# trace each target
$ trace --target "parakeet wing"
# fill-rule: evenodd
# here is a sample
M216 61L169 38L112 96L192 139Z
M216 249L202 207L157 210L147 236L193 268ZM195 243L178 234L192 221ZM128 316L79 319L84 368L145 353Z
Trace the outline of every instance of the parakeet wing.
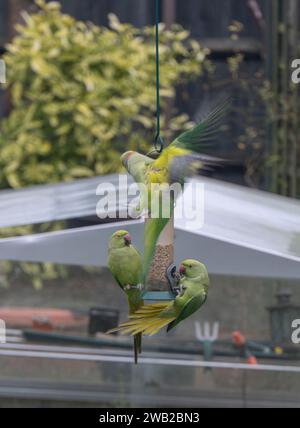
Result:
M184 320L189 317L199 309L205 302L207 298L207 294L199 293L190 299L185 305L180 313L176 318L168 327L167 331L169 331L176 327L178 324Z
M157 160L152 164L151 168L156 172L165 170L165 182L172 183L179 183L183 184L185 179L194 174L199 170L210 170L225 163L225 161L211 156L207 155L201 153L205 147L209 146L215 136L220 129L224 117L230 105L230 100L224 100L217 105L210 113L204 115L202 121L192 129L180 135L173 143L168 146Z
M224 162L222 159L217 158L207 155L202 155L194 153L190 153L185 155L175 156L171 162L169 169L169 179L171 183L179 183L183 185L186 179L197 173L198 169L206 173L212 171L217 167L223 166Z
M187 131L180 135L169 147L176 147L188 150L195 152L201 152L203 148L210 142L212 141L216 134L219 130L222 123L224 117L229 108L230 104L230 99L226 99L220 102L212 111L204 115L204 117L200 123L190 130Z
M191 130L184 133L177 138L161 155L157 160L149 165L149 171L147 179L150 183L179 183L183 184L185 178L198 168L207 168L220 164L220 160L204 155L196 157L196 153L200 153L204 147L204 143L210 141L218 130L221 124L225 113L229 105L229 100L221 101L209 114L208 113L200 123ZM146 226L145 236L144 270L143 274L144 280L146 279L155 253L155 249L159 236L170 219L174 210L174 198L171 202L171 214L169 218L153 218L153 215Z
M125 247L121 249L115 250L111 250L109 253L108 262L108 266L112 274L119 286L123 289L127 285L137 285L141 282L142 268L142 259L140 254L135 247L131 246L129 247Z
M113 277L121 289L123 290L124 285L120 282L118 272L115 267L113 262L112 258L109 257L108 262L108 266L111 273Z

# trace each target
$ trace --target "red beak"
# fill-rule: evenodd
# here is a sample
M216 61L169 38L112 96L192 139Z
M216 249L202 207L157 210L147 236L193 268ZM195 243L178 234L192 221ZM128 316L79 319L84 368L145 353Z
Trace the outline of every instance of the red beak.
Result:
M184 275L186 272L186 268L182 265L181 264L179 271L180 275Z
M131 241L132 242L130 234L126 234L128 235L125 235L124 240L126 245L129 245L127 246L131 245Z

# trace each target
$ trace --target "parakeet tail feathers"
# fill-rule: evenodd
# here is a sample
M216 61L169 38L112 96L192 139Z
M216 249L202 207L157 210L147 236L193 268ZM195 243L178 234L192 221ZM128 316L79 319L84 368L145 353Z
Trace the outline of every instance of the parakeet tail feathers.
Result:
M164 327L168 325L175 320L176 316L168 316L160 317L161 313L169 306L169 302L164 304L156 304L143 306L141 309L134 314L130 316L129 321L123 323L118 327L108 332L109 333L119 332L122 334L127 334L136 335L140 333L144 335L148 335L151 336L156 334Z
M170 166L170 181L173 183L178 183L184 184L185 180L189 177L195 174L199 170L206 172L214 171L218 167L224 166L227 161L212 156L192 153L186 155L173 157L174 158Z
M160 313L164 310L169 306L169 303L165 302L166 303L160 303L145 305L144 304L141 308L131 315L130 314L130 319L140 318L142 316L152 316L153 314L157 314L156 315Z

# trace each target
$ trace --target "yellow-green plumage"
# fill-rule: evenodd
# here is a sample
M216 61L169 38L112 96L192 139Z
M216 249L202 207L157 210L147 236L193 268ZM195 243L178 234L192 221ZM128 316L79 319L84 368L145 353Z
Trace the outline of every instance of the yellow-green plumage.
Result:
M162 191L158 190L154 193L153 184L166 184L171 185L175 183L179 183L183 186L185 179L199 169L205 170L224 162L207 155L200 154L208 143L215 136L216 132L220 127L222 119L228 107L228 101L224 101L204 117L202 121L192 129L182 134L162 152L158 159L154 160L148 157L135 152L128 152L122 155L121 159L123 164L136 181L140 186L141 194L139 211L142 212L146 210L148 215L149 220L146 226L145 235L143 279L145 281L149 272L154 255L157 242L160 235L173 214L175 201L172 195L170 201L169 213L163 213L160 205L156 211L160 214L154 218L151 208L151 201L154 195L159 197L154 200L162 200Z
M113 276L118 284L127 295L129 308L129 314L133 314L143 306L142 292L139 287L141 283L142 273L142 260L141 256L134 246L131 243L131 238L128 232L123 230L120 230L113 234L109 242L108 261L108 266ZM138 359L138 355L141 351L142 334L137 334L134 339L135 361L136 363Z
M140 309L130 316L128 321L122 324L115 330L125 334L129 333L133 335L140 334L152 336L156 334L163 328L168 325L168 332L180 323L200 309L207 299L209 283L209 277L205 266L200 262L196 260L185 260L182 264L182 269L184 269L184 274L180 281L180 285L181 293L175 300L169 303L161 303L142 306Z

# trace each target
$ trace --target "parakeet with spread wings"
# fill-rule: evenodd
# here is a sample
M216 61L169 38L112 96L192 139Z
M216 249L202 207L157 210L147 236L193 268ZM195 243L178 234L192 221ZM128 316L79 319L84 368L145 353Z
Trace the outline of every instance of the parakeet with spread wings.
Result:
M138 211L141 212L146 211L149 219L145 226L145 234L143 280L145 282L154 256L156 244L161 233L173 215L176 196L172 192L170 199L170 206L167 215L162 215L161 207L158 210L158 215L155 219L151 214L151 200L160 201L164 198L161 197L162 190L154 186L159 185L179 183L183 186L185 179L190 176L197 170L205 170L210 169L223 163L224 161L210 156L201 154L203 150L215 136L221 125L225 114L228 109L230 102L227 100L222 102L215 108L204 116L203 120L192 129L185 132L173 141L160 155L156 160L136 152L130 151L122 155L121 159L123 164L129 173L140 186L141 193Z

